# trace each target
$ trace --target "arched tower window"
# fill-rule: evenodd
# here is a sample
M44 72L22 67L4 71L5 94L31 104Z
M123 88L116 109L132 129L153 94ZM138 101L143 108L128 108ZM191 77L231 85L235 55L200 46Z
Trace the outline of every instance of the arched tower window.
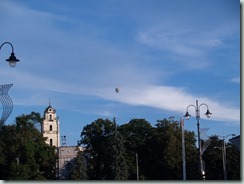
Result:
M52 115L50 114L49 116L49 120L52 121Z
M54 145L53 144L53 140L51 138L50 140L50 146Z
M53 128L51 124L50 127L50 131L53 131Z

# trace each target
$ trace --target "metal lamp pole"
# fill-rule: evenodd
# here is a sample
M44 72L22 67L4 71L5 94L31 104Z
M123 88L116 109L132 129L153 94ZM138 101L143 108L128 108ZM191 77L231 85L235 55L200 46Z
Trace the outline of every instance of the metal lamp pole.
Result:
M206 118L210 118L212 113L210 113L209 109L207 105L208 104L203 103L199 105L198 104L198 100L196 100L196 106L194 105L189 105L186 109L186 113L184 117L188 120L189 119L191 115L188 112L188 108L191 106L195 108L195 112L197 121L197 125L198 141L198 149L199 147L198 154L200 168L199 170L201 175L201 179L204 180L205 180L205 169L204 164L202 158L202 156L201 142L200 135L200 107L203 105L207 107L207 110L205 114L208 117Z
M227 176L226 161L226 150L225 141L223 138L223 147L222 145L223 149L222 147L223 151L222 149L223 159L223 166L224 176L224 180L227 180Z
M138 155L139 154L135 153L136 159L136 169L137 173L136 171L137 175L137 180L139 180L139 172L138 159Z
M228 148L229 146L226 147L225 141L225 137L226 138L230 136L235 136L235 134L230 134L222 137L224 138L221 140L223 140L223 144L220 149L220 147L215 147L213 148L217 148L221 150L222 152L223 167L224 179L225 180L227 180L227 175L226 160L226 148Z

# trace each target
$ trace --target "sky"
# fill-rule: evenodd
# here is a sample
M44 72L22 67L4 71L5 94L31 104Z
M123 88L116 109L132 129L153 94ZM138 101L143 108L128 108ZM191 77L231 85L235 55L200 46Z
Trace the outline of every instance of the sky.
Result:
M0 35L0 44L7 41L13 44L16 57L21 60L16 67L10 68L5 60L9 57L11 50L10 45L4 45L0 52L1 65L0 70L0 84L14 84L9 93L14 105L13 111L5 124L13 124L17 116L33 112L38 112L43 115L45 108L50 104L55 109L60 120L60 134L66 136L66 144L70 146L76 145L84 126L100 118L113 120L114 116L119 125L127 123L134 118L144 118L154 126L158 120L174 116L174 120L180 120L181 115L185 114L187 109L192 116L190 120L185 120L185 129L197 133L197 127L195 115L196 99L200 105L200 126L201 130L208 129L207 136L215 135L224 136L231 134L240 135L240 9L240 0L207 0L203 1L189 0L92 0L86 1L72 0L0 0L0 20L1 24ZM204 116L207 109L206 104L213 116L209 119ZM120 88L117 94L115 88Z

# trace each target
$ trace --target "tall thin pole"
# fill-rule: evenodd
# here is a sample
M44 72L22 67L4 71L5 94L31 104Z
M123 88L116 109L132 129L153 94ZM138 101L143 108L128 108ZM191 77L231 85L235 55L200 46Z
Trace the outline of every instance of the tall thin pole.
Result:
M137 153L135 154L136 158L136 166L137 176L137 180L139 180L139 172L138 159L138 154Z
M200 136L200 122L199 124L200 117L200 113L198 104L198 100L196 100L196 114L197 124L198 140L198 145L199 151L198 149L199 153L198 152L199 156L199 161L200 169L200 173L202 180L205 180L205 173L203 164L202 155L201 141Z
M227 165L226 161L227 163L226 156L226 148L230 147L228 146L226 146L225 139L226 137L231 136L229 135L235 136L235 134L230 134L226 136L223 136L223 140L221 141L223 141L223 145L220 147L215 147L213 148L217 148L221 150L222 151L222 155L223 167L224 180L227 180L228 176L227 178L227 170L226 163Z
M191 106L195 108L196 113L197 125L198 141L198 153L199 167L200 175L202 180L205 180L205 166L204 162L202 158L202 152L203 154L201 146L200 131L200 107L203 105L207 107L207 110L205 114L208 117L206 118L210 118L211 114L208 108L208 105L204 103L203 103L198 106L198 100L196 100L196 106L194 105L189 105L186 110L186 113L184 117L186 117L186 119L189 119L190 118L190 114L188 112L188 108Z
M185 145L184 130L184 120L181 116L181 122L180 123L182 130L182 159L183 165L182 163L183 171L183 180L186 180L186 168L185 153Z
M224 180L227 180L227 175L226 162L226 152L225 139L223 139L223 151L222 149L223 153L222 151L223 155L223 161L224 175Z

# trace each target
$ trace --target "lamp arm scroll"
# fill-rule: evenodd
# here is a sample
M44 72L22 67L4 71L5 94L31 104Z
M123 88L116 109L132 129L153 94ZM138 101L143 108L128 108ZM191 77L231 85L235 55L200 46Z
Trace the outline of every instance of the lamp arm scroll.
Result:
M9 42L5 42L1 44L0 49L1 51L2 46L6 44L9 44L10 45L12 49L12 54L14 52L14 48L12 44Z

